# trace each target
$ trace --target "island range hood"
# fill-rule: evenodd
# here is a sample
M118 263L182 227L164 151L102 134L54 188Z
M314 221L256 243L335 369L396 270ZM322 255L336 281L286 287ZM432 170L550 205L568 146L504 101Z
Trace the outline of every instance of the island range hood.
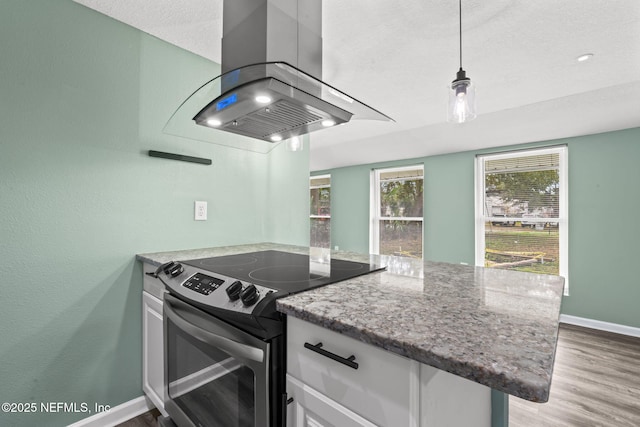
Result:
M392 119L322 81L321 0L224 0L221 74L198 89L175 112L163 130L167 133L227 145L239 144L239 139L230 138L226 132L273 143L358 119L391 121Z

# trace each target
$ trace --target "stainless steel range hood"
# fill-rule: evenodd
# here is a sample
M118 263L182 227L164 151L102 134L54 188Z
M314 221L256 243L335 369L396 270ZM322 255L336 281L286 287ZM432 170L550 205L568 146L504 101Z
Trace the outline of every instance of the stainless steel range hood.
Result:
M388 121L392 119L323 82L322 75L321 0L225 0L223 8L222 74L208 82L194 93L178 108L163 130L170 134L267 153L274 145L243 141L226 132L273 143L326 128L343 124L355 119L364 119Z

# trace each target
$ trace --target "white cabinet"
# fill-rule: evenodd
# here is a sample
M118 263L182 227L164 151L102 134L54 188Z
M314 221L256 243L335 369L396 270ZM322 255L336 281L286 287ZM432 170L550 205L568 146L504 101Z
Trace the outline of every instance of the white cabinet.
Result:
M375 427L377 426L334 401L330 399L320 392L288 375L287 376L287 387L288 397L294 400L288 405L287 420L287 427Z
M455 427L460 426L491 427L491 390L487 387L435 368L403 357L298 319L287 317L287 395L294 400L288 405L287 427L332 427L355 426L405 427ZM322 349L346 359L353 355L359 369L354 369L305 347L305 342L312 346L322 343Z
M421 363L420 370L420 427L456 427L460 426L491 427L491 388Z
M373 424L351 424L355 425L400 426L417 427L419 415L419 363L304 321L289 317L287 321L287 366L288 378L297 380L303 386L305 401L291 404L304 409L305 405L314 416L323 417L332 425L327 413L317 412L320 407L329 410L330 402L342 409L336 412L344 413L344 409ZM305 343L314 346L322 342L321 349L346 359L353 355L359 367L355 369L305 347ZM296 410L296 420L304 420L307 415L301 415L300 410ZM308 424L291 424L291 426L302 427ZM296 392L301 393L299 385Z
M166 416L164 408L164 357L163 334L163 301L143 290L143 299L142 306L143 320L143 389L145 393L155 406Z

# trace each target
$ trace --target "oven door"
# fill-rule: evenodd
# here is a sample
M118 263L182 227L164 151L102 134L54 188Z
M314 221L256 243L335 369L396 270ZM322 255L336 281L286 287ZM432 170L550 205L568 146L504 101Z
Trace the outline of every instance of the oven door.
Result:
M165 409L176 424L181 427L191 426L214 427L267 427L270 419L269 386L270 344L228 324L166 293L164 308L165 361Z

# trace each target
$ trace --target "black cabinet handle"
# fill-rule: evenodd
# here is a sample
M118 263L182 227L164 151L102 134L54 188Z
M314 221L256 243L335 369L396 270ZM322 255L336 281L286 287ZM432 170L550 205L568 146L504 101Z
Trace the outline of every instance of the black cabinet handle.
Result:
M323 344L321 342L315 345L305 342L304 347L326 357L343 364L349 367L357 370L359 366L357 362L355 362L355 357L356 356L352 355L347 358L341 357L322 348Z
M285 392L282 396L282 421L283 427L287 427L287 406L293 402L295 400L292 398L286 398L289 396Z

